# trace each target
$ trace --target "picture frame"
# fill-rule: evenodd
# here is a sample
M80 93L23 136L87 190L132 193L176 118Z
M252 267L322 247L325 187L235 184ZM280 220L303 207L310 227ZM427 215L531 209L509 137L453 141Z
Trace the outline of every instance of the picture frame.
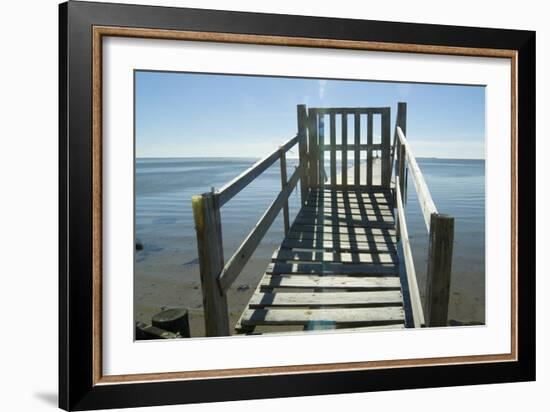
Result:
M59 407L68 410L81 410L312 395L524 381L535 380L535 161L535 32L526 31L250 13L71 1L60 5L59 12L59 143ZM102 39L110 36L116 37L318 48L458 56L473 56L510 59L512 93L510 115L511 129L511 245L511 350L509 354L479 355L339 363L297 364L277 366L172 372L131 375L104 376L102 366L102 178L101 168L102 160Z

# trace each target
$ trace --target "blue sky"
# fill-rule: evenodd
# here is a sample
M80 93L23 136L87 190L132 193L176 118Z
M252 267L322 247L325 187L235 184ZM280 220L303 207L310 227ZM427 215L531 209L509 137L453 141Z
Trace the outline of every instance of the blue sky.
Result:
M297 79L289 78L136 71L136 157L262 157L296 134L296 104L305 104L311 107L371 107L390 106L392 114L392 132L398 100L407 102L407 137L417 157L463 158L484 159L485 111L485 88L480 86L441 85L340 80Z

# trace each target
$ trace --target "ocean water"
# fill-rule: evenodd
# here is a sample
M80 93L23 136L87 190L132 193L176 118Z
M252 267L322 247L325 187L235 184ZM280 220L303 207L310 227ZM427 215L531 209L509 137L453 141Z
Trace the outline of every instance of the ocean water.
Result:
M190 197L222 186L254 163L256 159L196 158L162 159L139 158L136 162L135 175L135 224L136 236L145 248L136 253L135 272L135 312L137 320L142 320L159 308L176 304L191 308L200 313L201 303L194 225ZM451 294L450 319L466 322L484 323L485 313L485 165L483 160L427 159L419 158L418 162L439 212L455 216L455 237ZM222 208L222 231L225 258L228 259L274 199L281 187L279 163L277 162ZM240 306L254 290L274 250L283 238L282 211L259 247L250 263L236 281L230 296L230 305L237 315L240 311ZM424 291L427 256L428 235L418 203L412 179L408 180L406 216L421 295ZM295 190L289 200L291 223L299 208L299 190ZM290 178L298 160L287 159L287 173Z

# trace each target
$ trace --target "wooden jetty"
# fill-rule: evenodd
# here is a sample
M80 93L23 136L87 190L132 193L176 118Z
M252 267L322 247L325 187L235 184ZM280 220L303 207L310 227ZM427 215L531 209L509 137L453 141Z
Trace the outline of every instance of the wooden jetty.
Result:
M221 188L192 198L195 221L207 336L230 336L232 327L236 333L258 334L275 330L366 329L442 326L447 324L454 223L454 218L438 213L406 137L406 104L399 102L392 144L390 125L390 108L307 108L303 104L297 107L298 131L297 135ZM281 168L281 191L233 255L226 261L223 254L220 208L278 160ZM229 324L226 294L282 209L285 237L272 259L236 325ZM405 213L408 174L412 178L429 235L429 248L427 282L424 304L421 300L408 235ZM291 225L289 218L288 198L299 183L302 206ZM287 177L286 152L296 145L299 149L299 165L291 176ZM380 131L374 131L375 117L379 118Z

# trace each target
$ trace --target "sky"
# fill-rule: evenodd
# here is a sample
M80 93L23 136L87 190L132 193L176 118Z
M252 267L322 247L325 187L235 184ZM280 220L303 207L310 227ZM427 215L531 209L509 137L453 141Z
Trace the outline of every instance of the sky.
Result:
M165 72L135 71L135 119L136 157L263 157L297 134L296 105L303 104L313 107L391 107L392 138L398 101L407 102L407 139L416 157L485 159L485 87L478 86L447 85L346 80L315 79ZM378 126L374 123L375 142Z

